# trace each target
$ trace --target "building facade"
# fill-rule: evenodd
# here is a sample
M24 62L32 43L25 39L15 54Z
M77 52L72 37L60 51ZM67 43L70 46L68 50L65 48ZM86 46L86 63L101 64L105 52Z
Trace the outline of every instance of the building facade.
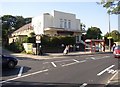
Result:
M80 19L77 19L75 14L63 12L57 11L54 10L52 13L44 13L41 15L33 18L32 21L32 26L35 33L38 34L53 35L53 36L56 35L72 35L76 36L76 40L78 43L81 39L82 32L83 34L85 31L84 29L83 31L80 25Z
M80 19L77 19L75 14L69 13L59 11L55 11L55 10L51 13L44 13L39 16L35 17L32 18L32 23L26 25L22 27L16 31L12 33L12 36L17 37L15 36L26 35L28 36L30 34L28 33L35 32L36 36L37 34L52 35L50 36L59 35L72 35L76 36L76 42L80 42L82 34L83 33L86 31L82 29L80 25L81 21L80 23Z
M31 25L31 23L30 23L28 24L27 24L23 26L17 30L12 33L11 36L10 38L9 36L9 43L16 42L17 40L22 41L23 38L26 37L30 36L30 35L33 31L34 33L33 28Z

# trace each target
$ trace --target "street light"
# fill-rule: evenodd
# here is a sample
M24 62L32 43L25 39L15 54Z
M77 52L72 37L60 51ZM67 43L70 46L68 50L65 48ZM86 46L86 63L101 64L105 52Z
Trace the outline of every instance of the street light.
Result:
M111 27L110 24L110 13L108 13L109 25L109 37L110 37ZM109 49L111 52L111 42L110 38L109 39Z

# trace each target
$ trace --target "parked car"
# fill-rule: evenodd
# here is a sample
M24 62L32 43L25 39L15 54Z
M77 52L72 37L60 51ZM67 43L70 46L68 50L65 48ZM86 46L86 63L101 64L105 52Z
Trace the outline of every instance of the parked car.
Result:
M115 58L117 58L118 57L119 59L120 55L120 45L116 45L118 46L115 46L113 53Z
M10 56L2 55L0 53L0 57L2 58L2 68L6 67L7 68L13 68L17 65L18 61L16 58Z

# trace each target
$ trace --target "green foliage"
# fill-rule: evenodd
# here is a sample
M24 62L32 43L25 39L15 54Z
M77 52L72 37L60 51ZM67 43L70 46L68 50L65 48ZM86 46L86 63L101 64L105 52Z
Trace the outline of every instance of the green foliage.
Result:
M101 39L103 37L101 35L102 33L100 29L96 27L90 27L92 28L88 28L87 33L86 35L87 39Z
M18 42L14 42L12 43L8 46L8 50L15 52L18 52L16 53L21 52L24 50L22 43Z
M15 28L17 29L21 27L26 24L23 17L21 16L16 16L16 21Z
M34 31L33 33L32 31L30 34L30 37L34 37L35 35Z
M118 0L101 0L101 2L99 4L103 5L104 8L106 8L108 13L115 14L120 14L120 1Z
M105 37L107 37L111 36L115 42L116 42L120 41L120 33L116 30L111 31L113 32L107 33L106 33Z
M35 37L28 37L27 39L27 43L35 43Z
M31 22L31 18L24 18L21 16L15 16L9 15L5 15L1 17L2 21L2 41L4 44L2 45L8 45L8 38L12 32L18 29L24 25Z
M28 39L28 37L23 37L21 43L25 43L29 42Z
M57 47L62 45L62 44L66 45L71 44L69 45L75 44L75 37L69 36L43 36L42 39L42 45L46 46L50 46L53 47L57 46Z

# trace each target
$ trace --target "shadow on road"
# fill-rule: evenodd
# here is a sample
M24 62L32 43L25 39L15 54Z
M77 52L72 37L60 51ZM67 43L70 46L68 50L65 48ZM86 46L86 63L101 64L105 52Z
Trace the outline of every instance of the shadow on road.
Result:
M2 77L7 76L18 75L21 67L20 66L16 66L14 69L10 69L6 68L2 69ZM23 73L29 72L28 71L32 68L29 67L24 67L22 74Z
M119 85L114 85L114 84L110 86L106 86L105 84L88 84L85 86L84 86L82 82L82 84L77 83L79 84L75 83L57 83L53 82L55 83L51 82L46 83L48 82L27 82L23 81L25 82L19 81L14 81L11 83L2 84L4 85L1 87L115 87L119 87Z

